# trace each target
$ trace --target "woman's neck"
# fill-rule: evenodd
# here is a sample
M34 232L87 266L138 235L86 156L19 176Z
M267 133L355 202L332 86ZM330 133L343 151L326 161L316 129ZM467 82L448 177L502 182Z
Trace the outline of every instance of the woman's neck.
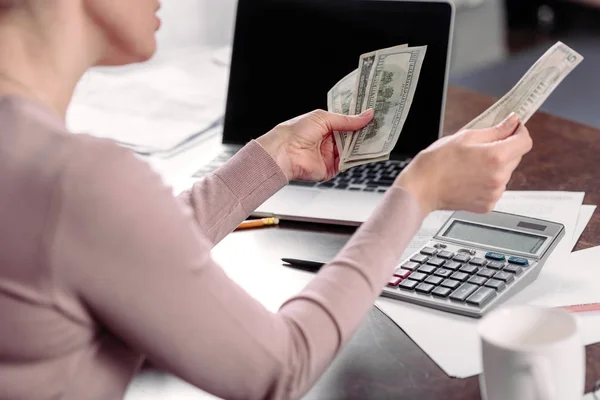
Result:
M88 49L84 44L84 31L76 29L77 24L68 25L56 23L51 20L41 21L42 16L9 15L12 11L7 15L0 15L0 95L17 95L42 104L64 119L75 87L82 74L93 64L85 53Z

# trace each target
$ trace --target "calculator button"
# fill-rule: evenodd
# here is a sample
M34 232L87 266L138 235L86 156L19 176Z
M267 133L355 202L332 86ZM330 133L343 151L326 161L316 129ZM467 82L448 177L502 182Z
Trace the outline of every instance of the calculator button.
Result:
M430 247L424 247L420 252L421 254L429 256L433 256L437 254L438 251L434 248Z
M472 284L468 283L464 283L456 290L450 295L450 299L458 301L463 301L479 288L479 286Z
M429 284L425 283L421 283L416 287L416 291L421 293L428 294L434 289L434 285Z
M484 256L489 260L500 261L504 261L506 258L504 254L497 253L493 252L489 252Z
M432 295L439 297L446 297L451 293L451 289L443 287L437 287L432 291Z
M401 289L408 290L412 290L419 284L417 281L411 280L404 280L399 284L399 288Z
M411 273L411 271L406 269L398 269L394 274L394 276L399 277L403 279L406 279Z
M443 259L437 258L433 258L427 262L427 264L432 265L438 267L442 266L445 262Z
M460 271L468 274L472 274L478 271L478 267L468 264L464 264L460 269Z
M529 261L527 259L519 257L510 257L508 260L509 263L523 266L527 266L529 265Z
M409 279L414 280L420 282L426 279L427 275L419 272L414 272L409 275Z
M458 254L453 258L455 261L462 262L467 262L471 259L470 258L468 255L464 254Z
M494 261L489 261L486 266L493 269L500 270L506 265L504 262Z
M487 278L480 276L473 276L467 281L470 283L472 283L480 286L485 284L487 280Z
M427 262L429 259L430 258L426 256L421 254L416 254L418 255L415 255L409 260L421 264Z
M452 289L456 289L461 283L458 281L450 279L447 279L442 282L441 286L444 287Z
M514 275L510 273L504 272L499 272L494 275L494 279L500 280L504 282L509 283L513 281L514 279Z
M465 273L461 272L456 272L451 275L451 278L462 282L466 281L469 277L469 275Z
M438 254L437 256L444 259L451 259L454 257L454 253L449 251L443 251L439 253Z
M445 278L449 277L452 273L453 271L446 269L440 268L434 272L434 276L435 275Z
M446 261L443 266L445 267L443 268L449 269L455 271L459 269L460 268L462 264L455 261Z
M421 264L414 262L410 261L401 266L403 267L402 268L409 270L417 270L420 265Z
M444 279L440 277L436 276L429 276L425 281L426 283L431 284L436 286L440 284Z
M523 269L521 267L514 265L508 265L505 269L504 267L504 271L508 272L513 273L518 276L519 275L523 272Z
M393 276L395 277L393 277L391 278L388 283L388 286L395 287L399 285L402 280L402 278Z
M440 243L437 243L433 246L438 249L444 249L448 247L444 244Z
M423 265L418 269L418 273L419 272L427 274L431 274L436 271L437 267L436 267L432 265Z
M470 262L471 264L479 266L482 266L486 264L486 260L482 258L476 257L470 260Z
M497 271L491 269L485 268L483 268L477 272L477 275L489 278L493 277L496 273Z
M499 280L495 279L491 279L485 283L485 286L488 287L492 288L498 291L502 291L506 286L507 285L503 282Z
M482 306L490 300L496 295L496 290L486 287L481 287L471 295L471 296L467 298L466 302L478 306Z

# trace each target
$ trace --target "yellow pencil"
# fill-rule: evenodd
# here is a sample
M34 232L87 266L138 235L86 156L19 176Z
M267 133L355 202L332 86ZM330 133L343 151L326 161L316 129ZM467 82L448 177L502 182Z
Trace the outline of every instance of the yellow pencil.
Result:
M276 217L269 217L271 218L267 218L252 220L248 220L241 223L237 228L238 229L243 229L256 228L260 227L278 225L280 220Z

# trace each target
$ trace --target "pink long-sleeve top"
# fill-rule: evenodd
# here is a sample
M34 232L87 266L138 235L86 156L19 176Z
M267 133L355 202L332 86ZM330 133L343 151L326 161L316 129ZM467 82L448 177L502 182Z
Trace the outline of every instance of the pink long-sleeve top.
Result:
M267 310L227 277L211 258L210 250L266 199L288 183L272 157L253 140L227 164L177 199L150 168L128 151L106 140L68 133L63 121L36 103L16 97L0 96L0 399L119 399L144 358L209 392L226 399L296 399L306 392L352 335L392 273L402 253L423 220L418 203L401 188L391 188L376 211L332 262L323 268L303 291L288 300L276 314Z

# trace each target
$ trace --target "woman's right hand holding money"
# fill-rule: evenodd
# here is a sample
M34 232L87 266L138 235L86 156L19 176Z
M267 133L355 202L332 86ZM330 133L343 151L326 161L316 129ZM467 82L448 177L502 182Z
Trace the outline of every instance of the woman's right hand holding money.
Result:
M419 203L424 214L437 210L463 210L478 213L485 213L491 211L504 192L513 172L519 164L523 156L532 149L532 140L526 127L521 125L517 116L513 114L493 128L474 130L465 130L451 136L442 138L420 153L398 177L395 183L413 195Z

